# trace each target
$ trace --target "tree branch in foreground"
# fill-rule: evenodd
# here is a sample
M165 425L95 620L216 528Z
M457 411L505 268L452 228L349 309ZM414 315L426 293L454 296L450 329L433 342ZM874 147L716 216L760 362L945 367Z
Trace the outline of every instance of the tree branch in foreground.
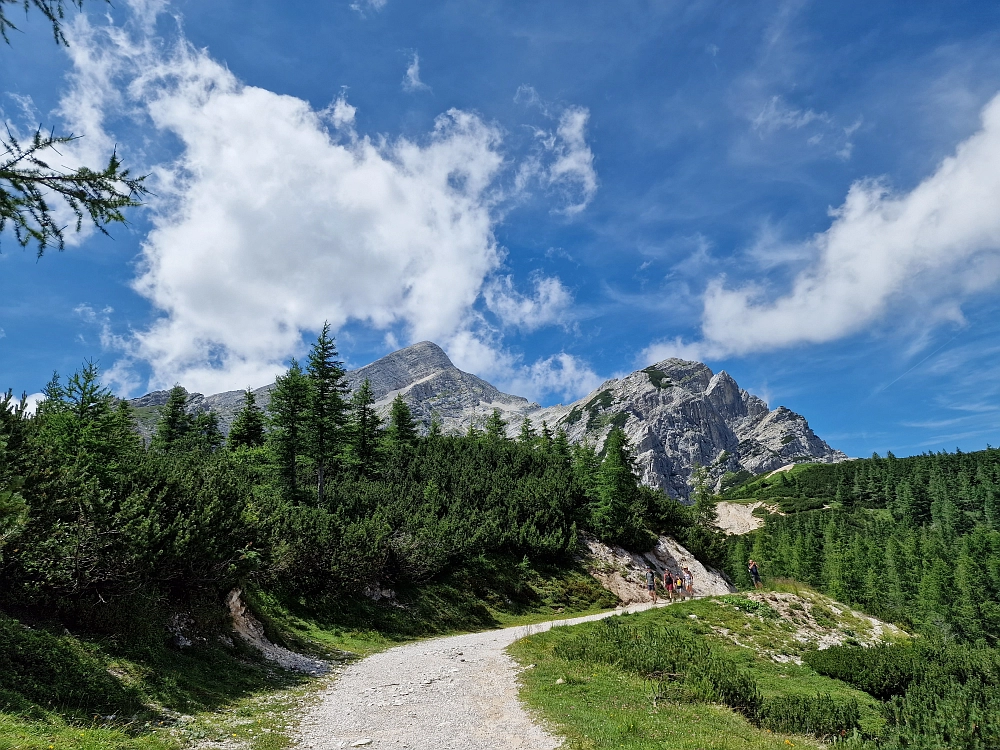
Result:
M146 176L132 178L114 151L105 169L98 172L84 166L73 170L51 166L40 157L48 150L58 154L58 146L76 140L75 136L56 136L37 130L27 147L18 142L7 128L7 140L0 138L0 233L10 224L19 244L24 248L33 241L37 244L39 258L50 245L62 250L65 244L64 227L58 224L49 200L54 197L64 200L76 217L75 231L80 232L85 216L104 234L108 236L107 225L114 222L128 224L121 210L141 205L141 198L150 193L143 185Z

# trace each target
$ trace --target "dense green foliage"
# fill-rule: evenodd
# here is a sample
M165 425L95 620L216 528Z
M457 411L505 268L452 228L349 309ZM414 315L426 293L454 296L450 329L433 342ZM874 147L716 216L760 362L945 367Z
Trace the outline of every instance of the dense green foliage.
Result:
M856 701L836 699L828 695L805 696L785 694L764 699L753 676L727 651L712 646L709 641L680 626L651 623L632 625L619 618L609 618L596 627L578 634L557 645L553 653L560 658L596 664L609 664L629 672L637 673L657 683L671 682L683 688L680 694L690 699L722 703L739 712L755 725L778 732L810 734L833 737L857 728L861 712ZM654 692L659 693L663 688L655 687Z
M738 582L749 587L744 565L749 556L757 560L765 575L789 577L812 584L825 593L884 618L914 627L927 639L917 646L884 646L872 649L839 647L807 655L806 661L820 672L843 680L886 702L887 734L877 739L879 748L983 748L1000 746L1000 691L995 687L1000 679L1000 492L1000 450L990 449L973 453L936 453L907 458L879 457L833 465L809 465L742 484L726 494L732 498L758 499L776 503L787 516L769 515L762 530L729 541L728 569Z
M1000 746L1000 653L997 649L923 641L907 645L882 646L871 649L844 646L807 654L806 661L819 672L840 679L885 701L884 711L887 721L886 737L880 739L880 748L990 748Z
M832 506L822 510L769 516L762 531L730 542L729 572L746 586L745 562L752 555L766 575L791 577L815 586L827 594L893 621L944 632L962 641L996 644L1000 634L1000 450L990 449L976 453L935 454L899 459L892 456L828 465L805 466L739 487L732 494L751 498L814 501Z
M165 603L220 598L230 587L241 586L328 603L375 586L420 586L490 556L571 566L579 532L587 529L603 539L643 547L653 540L648 527L678 531L691 527L692 516L677 502L639 486L627 440L620 430L611 431L603 457L587 446L570 446L565 434L524 424L520 438L512 441L498 412L467 436L447 436L432 428L423 438L404 401L396 399L383 426L367 381L349 398L335 344L326 325L302 369L296 362L277 382L265 415L249 392L225 442L214 413L189 411L184 389L172 388L148 446L135 432L132 409L101 386L97 367L90 364L64 382L54 375L34 416L8 396L0 405L0 541L0 603L7 608L41 611L100 630L119 632L109 604L138 598Z

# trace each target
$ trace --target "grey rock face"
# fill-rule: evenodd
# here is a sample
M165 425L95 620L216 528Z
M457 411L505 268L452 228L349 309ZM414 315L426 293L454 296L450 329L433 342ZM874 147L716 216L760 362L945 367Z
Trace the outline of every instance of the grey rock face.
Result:
M748 471L758 475L798 461L835 462L848 458L816 436L803 417L783 407L771 411L765 402L740 388L727 372L714 373L704 364L670 358L623 378L606 381L600 388L574 404L538 410L530 416L566 430L572 442L588 441L599 449L614 425L623 428L634 447L643 482L685 501L691 494L690 478L695 465L705 466L717 488L726 472Z
M432 342L421 342L386 356L371 364L348 373L348 384L353 391L367 378L373 390L377 407L386 416L392 401L398 393L406 401L416 419L428 430L433 418L440 420L444 432L465 432L473 422L480 423L495 409L499 409L508 422L519 424L524 415L539 409L538 405L524 398L503 393L486 381L456 368L443 350Z
M848 458L816 436L803 417L781 406L771 411L765 402L743 390L727 372L714 373L704 364L671 358L621 379L609 380L588 396L572 404L544 408L521 397L505 394L481 378L459 370L437 344L422 342L393 353L346 375L352 391L367 378L373 389L377 407L384 417L397 394L402 396L426 432L433 418L440 420L444 433L463 433L474 423L481 424L494 409L499 409L513 436L526 415L538 428L544 419L553 429L564 428L572 442L588 441L599 450L613 426L623 427L634 448L643 482L685 501L691 494L690 478L695 465L705 466L717 487L727 472L763 473L797 461L834 462ZM210 395L189 394L188 409L193 412L208 410L217 412L222 430L226 433L243 403L243 390ZM131 401L139 416L140 431L150 436L159 408L166 403L168 392L158 391ZM273 384L254 390L258 405L266 410Z

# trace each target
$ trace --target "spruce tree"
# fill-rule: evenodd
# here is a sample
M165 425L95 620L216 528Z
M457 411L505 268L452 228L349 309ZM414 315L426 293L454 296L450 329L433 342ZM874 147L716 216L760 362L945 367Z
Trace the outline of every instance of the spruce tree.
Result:
M694 483L694 521L702 529L708 531L714 531L716 527L718 516L716 505L716 500L709 486L709 476L706 467L695 465L692 476Z
M532 444L535 440L537 436L536 432L529 417L525 416L522 421L518 440L521 444L528 445Z
M392 445L412 445L416 443L418 436L417 426L408 405L401 395L397 394L390 407L389 424L385 434Z
M188 447L194 428L194 419L186 410L187 399L188 395L185 389L179 385L175 385L169 392L168 400L162 411L151 444L153 448L165 452L170 452Z
M571 449L567 433L561 428L557 433L553 443L553 454L568 462L571 458Z
M244 403L243 407L234 420L228 436L228 445L232 450L243 447L254 448L263 445L265 436L265 419L262 410L257 406L254 394L248 387L244 395Z
M487 419L485 425L486 439L493 441L503 440L506 439L506 430L508 423L502 419L499 409L495 408Z
M624 431L614 427L605 441L605 456L596 475L596 500L591 509L591 527L599 537L609 542L629 545L642 542L642 520L637 505L639 499L638 480L634 472L634 463Z
M221 448L224 442L224 437L219 426L218 414L209 410L198 413L194 418L192 425L190 444L190 448L209 452L213 452Z
M540 437L542 445L542 449L547 452L551 450L553 443L553 434L551 428L548 426L547 421L543 420L542 423L541 433Z
M305 444L307 454L312 461L316 482L318 503L323 504L325 497L325 485L336 464L337 455L342 454L348 407L344 397L346 392L345 371L338 355L334 339L330 334L330 323L325 322L318 338L309 354L306 373L310 385L309 394L307 428Z
M374 407L375 400L371 388L370 381L366 378L351 398L350 407L351 411L349 457L350 463L362 473L370 475L375 472L379 452L381 420Z
M574 476L588 498L592 500L597 500L597 474L601 461L594 448L585 440L584 442L572 446L572 470Z
M298 456L305 454L305 446L310 390L310 382L294 358L286 374L277 378L271 394L268 409L270 428L267 439L272 447L277 465L279 480L283 495L288 499L295 498L299 488L297 464Z

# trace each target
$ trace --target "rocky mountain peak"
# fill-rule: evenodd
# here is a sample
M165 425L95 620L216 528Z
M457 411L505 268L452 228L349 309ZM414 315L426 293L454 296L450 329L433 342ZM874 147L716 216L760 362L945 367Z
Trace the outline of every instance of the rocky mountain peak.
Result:
M426 378L457 369L444 351L433 342L423 341L387 355L370 364L350 372L347 377L353 389L367 378L373 390L376 400L380 400L390 393L402 390Z
M501 392L489 382L457 368L439 345L426 341L401 349L347 374L348 385L354 390L366 379L370 381L379 411L386 417L392 400L399 395L427 430L433 418L440 421L445 432L465 432L472 423L482 424L494 409L499 409L513 436L526 415L539 427L544 419L553 429L564 429L572 442L588 441L600 449L610 430L621 426L631 441L643 481L677 498L688 499L691 490L690 477L695 465L704 466L719 484L726 475L745 471L757 474L799 461L833 462L847 457L818 438L801 415L781 406L772 411L764 401L742 389L726 371L715 373L703 363L669 358L619 379L606 380L599 388L573 404L543 408L525 398ZM214 395L188 394L189 411L211 410L217 413L224 433L243 404L243 391L231 391ZM169 392L161 390L133 400L141 432L149 436ZM266 410L273 384L254 390L259 405Z

